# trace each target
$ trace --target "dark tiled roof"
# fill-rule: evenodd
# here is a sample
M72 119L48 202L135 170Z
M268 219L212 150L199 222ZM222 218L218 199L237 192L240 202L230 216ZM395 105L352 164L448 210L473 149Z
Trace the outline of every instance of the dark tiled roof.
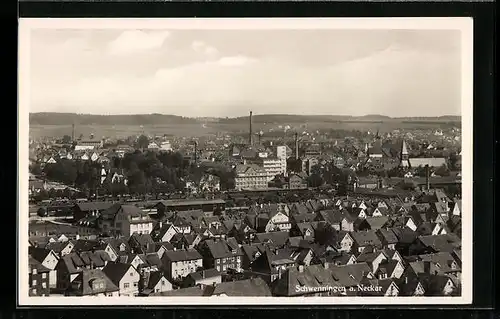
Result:
M212 278L216 277L221 276L221 273L214 268L212 268L210 269L202 270L197 272L191 273L187 276L190 277L196 281L208 278Z
M166 251L161 259L165 259L171 262L183 261L192 260L203 259L199 252L193 249L190 249L186 250Z
M29 267L29 271L31 274L32 269L37 269L38 272L49 272L50 270L42 265L39 261L35 259L31 256L29 256L29 262L28 260Z
M107 263L107 265L103 268L103 272L109 277L114 284L118 286L120 281L130 269L134 269L134 271L135 271L134 267L130 264L115 262L113 263Z
M207 246L212 257L216 259L220 258L224 258L233 256L242 255L241 248L240 250L236 243L236 247L230 247L226 241L222 240L218 241L210 240L206 240L205 243Z
M73 280L73 285L78 285L78 291L72 291L79 295L94 295L100 293L108 293L112 292L119 291L118 284L113 283L103 271L98 269L85 269ZM104 283L104 287L99 289L95 290L91 286L94 280L100 280Z
M213 295L219 295L223 294L229 296L257 296L259 297L272 296L271 290L264 280L260 278L254 278L250 279L231 282L224 282L217 285L213 291Z
M193 287L185 288L178 289L169 291L157 293L152 293L148 296L173 296L178 297L182 296L189 297L195 297L208 296L212 295L213 287L209 286L204 286L202 285L201 287L197 286Z
M87 202L83 203L80 203L76 204L76 208L77 207L82 211L104 210L109 209L114 204L111 202Z

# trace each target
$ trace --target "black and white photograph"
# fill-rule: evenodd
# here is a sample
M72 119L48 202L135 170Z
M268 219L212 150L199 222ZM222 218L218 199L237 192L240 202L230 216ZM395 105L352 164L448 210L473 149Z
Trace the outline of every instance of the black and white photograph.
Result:
M472 300L472 18L381 18L151 19L19 19L19 60L18 153L19 162L18 261L19 305L367 305L470 304Z

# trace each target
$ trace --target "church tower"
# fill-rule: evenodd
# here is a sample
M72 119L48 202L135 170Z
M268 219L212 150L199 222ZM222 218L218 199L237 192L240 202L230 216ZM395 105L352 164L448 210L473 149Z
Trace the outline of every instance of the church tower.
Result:
M404 139L403 138L402 143L400 157L401 162L401 166L407 167L408 165L409 167L409 157L408 148L406 143Z

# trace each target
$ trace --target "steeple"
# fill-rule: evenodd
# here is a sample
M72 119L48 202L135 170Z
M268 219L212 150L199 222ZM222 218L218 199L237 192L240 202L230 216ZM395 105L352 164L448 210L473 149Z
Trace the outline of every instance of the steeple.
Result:
M407 145L404 139L402 141L400 157L400 165L404 167L409 167L409 155Z
M409 155L408 152L407 146L405 141L404 138L402 142L401 155L401 159L404 160L408 160Z

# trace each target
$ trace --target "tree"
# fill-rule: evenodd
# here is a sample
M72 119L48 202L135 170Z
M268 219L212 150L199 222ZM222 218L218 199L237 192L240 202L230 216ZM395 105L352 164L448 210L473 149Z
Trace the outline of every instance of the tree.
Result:
M37 176L41 175L43 171L39 163L34 163L30 168L30 170L33 175Z
M65 144L70 144L72 140L71 136L67 135L64 135L62 139L62 143Z
M137 141L137 146L138 148L143 149L147 148L149 144L149 140L147 136L143 135L140 135Z
M293 157L291 157L287 159L287 166L288 170L294 172L298 173L302 171L302 160L300 159L296 159Z
M323 185L324 183L324 181L320 174L311 174L308 178L307 182L309 187L318 187Z
M40 207L37 211L37 215L40 217L45 217L47 216L47 212L46 208L42 207Z
M446 165L444 163L443 165L436 169L437 170L433 173L436 175L441 176L450 176L450 172Z

